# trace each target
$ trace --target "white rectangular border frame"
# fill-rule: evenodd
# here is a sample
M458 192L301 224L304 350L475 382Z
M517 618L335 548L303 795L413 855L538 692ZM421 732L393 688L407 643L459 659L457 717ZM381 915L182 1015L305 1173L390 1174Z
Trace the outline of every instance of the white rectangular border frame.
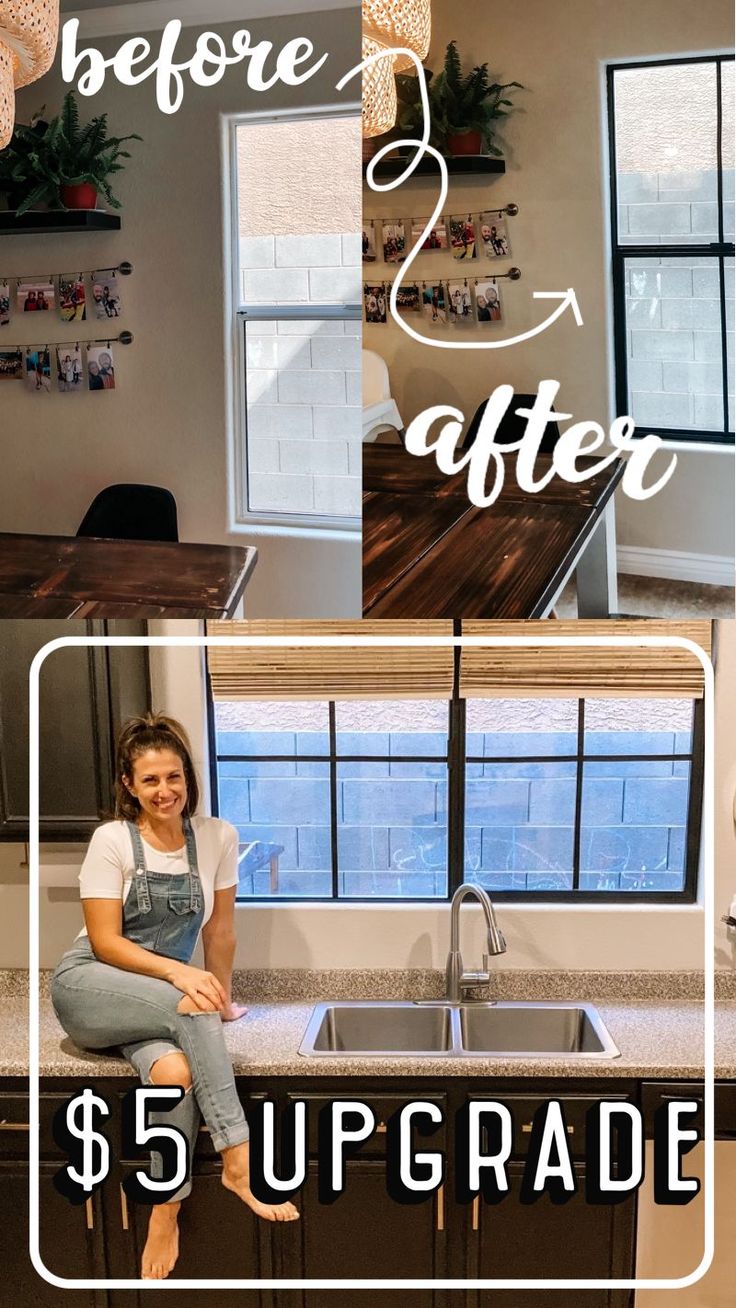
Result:
M681 648L690 651L703 666L705 683L705 742L703 824L704 909L705 913L704 950L704 1145L704 1255L695 1271L680 1279L400 1279L392 1280L354 1279L310 1280L301 1279L219 1280L186 1279L154 1283L157 1289L361 1289L630 1289L673 1290L693 1285L707 1273L714 1256L714 1064L715 1060L714 957L714 670L704 651L691 641L677 637L531 637L410 637L298 636L284 637L69 637L52 641L39 652L31 666L29 739L30 791L29 957L31 978L29 1012L30 1143L30 1195L29 1250L32 1263L43 1280L64 1290L151 1288L151 1281L131 1279L63 1279L53 1274L42 1261L39 1245L39 1091L40 1035L39 1021L40 977L39 897L40 875L39 822L39 676L46 659L58 649L72 647L199 647L255 644L276 647L313 645L330 646L536 646L641 647Z

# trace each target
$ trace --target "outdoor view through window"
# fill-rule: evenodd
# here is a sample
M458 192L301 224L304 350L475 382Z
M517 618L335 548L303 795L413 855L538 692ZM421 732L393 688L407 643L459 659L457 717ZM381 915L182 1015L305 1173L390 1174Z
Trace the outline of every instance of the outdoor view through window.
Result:
M314 525L360 518L361 391L360 382L360 117L323 115L247 121L236 130L237 176L239 203L239 303L244 342L244 396L238 454L241 469L240 512L241 519L295 520Z

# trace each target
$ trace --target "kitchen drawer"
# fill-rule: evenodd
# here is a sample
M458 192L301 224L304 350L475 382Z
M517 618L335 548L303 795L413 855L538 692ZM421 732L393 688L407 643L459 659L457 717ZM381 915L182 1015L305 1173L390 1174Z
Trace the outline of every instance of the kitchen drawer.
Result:
M654 1113L664 1104L674 1101L697 1101L701 1108L693 1122L702 1134L704 1128L703 1119L704 1087L700 1082L690 1082L648 1083L642 1084L642 1107L644 1115L645 1133L649 1136L653 1134ZM736 1138L736 1082L717 1082L715 1086L714 1103L714 1128L716 1137L725 1138Z
M288 1094L289 1103L299 1099L308 1105L308 1154L313 1157L318 1156L318 1121L321 1110L333 1102L356 1101L367 1105L375 1115L377 1125L373 1135L360 1146L361 1157L382 1156L385 1152L386 1126L390 1118L408 1104L421 1101L438 1105L445 1116L447 1111L445 1095L418 1093L414 1095L362 1093L358 1086L352 1094L338 1093L331 1095L307 1093L301 1094ZM421 1136L423 1140L431 1141L431 1148L445 1148L447 1125L445 1120L431 1137Z
M30 1102L28 1094L0 1093L0 1159L27 1158L29 1153L30 1111ZM54 1141L52 1125L55 1114L72 1097L68 1094L43 1094L40 1098L39 1110L40 1114L39 1147L41 1159L59 1157L63 1155Z
M513 1155L518 1157L528 1154L532 1124L536 1112L541 1108L546 1108L553 1097L561 1104L568 1132L570 1152L573 1157L584 1156L586 1144L586 1113L604 1098L606 1102L627 1101L628 1095L607 1094L599 1096L594 1094L572 1096L499 1094L495 1096L470 1095L470 1101L488 1100L502 1103L511 1111L514 1127L514 1138ZM485 1142L484 1149L490 1149L490 1142Z

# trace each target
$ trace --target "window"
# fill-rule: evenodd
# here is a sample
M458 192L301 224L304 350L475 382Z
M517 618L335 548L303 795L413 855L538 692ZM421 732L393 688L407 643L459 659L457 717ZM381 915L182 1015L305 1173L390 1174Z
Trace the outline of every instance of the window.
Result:
M691 901L695 898L702 778L702 712L691 700L457 700L447 701L217 702L212 708L213 793L217 794L220 815L236 825L241 836L239 899L446 901L463 879L482 885L500 899L644 899Z
M358 529L360 512L361 387L360 380L360 115L341 110L274 116L255 115L232 122L230 136L235 199L237 254L235 261L236 353L238 372L235 464L237 521L319 528Z
M712 57L610 67L608 73L612 190L613 252L617 411L631 415L641 435L653 432L668 439L734 444L733 383L729 362L733 352L734 306L734 58Z

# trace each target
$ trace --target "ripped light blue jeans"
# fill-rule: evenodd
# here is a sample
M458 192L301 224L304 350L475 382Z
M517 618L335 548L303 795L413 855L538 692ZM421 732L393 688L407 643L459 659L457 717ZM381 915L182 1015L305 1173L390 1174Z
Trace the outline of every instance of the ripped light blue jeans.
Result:
M172 1112L150 1113L150 1122L174 1126L184 1132L189 1143L190 1169L196 1143L201 1113L211 1133L213 1146L219 1151L249 1140L249 1130L237 1092L231 1060L226 1047L219 1012L186 1014L177 1012L183 993L168 982L98 962L87 938L82 938L63 956L54 974L51 987L52 1004L58 1019L72 1040L82 1048L115 1052L119 1050L138 1072L144 1084L150 1084L151 1067L161 1058L179 1051L186 1056L192 1075L192 1087ZM152 1151L151 1175L158 1178L162 1177L162 1157ZM170 1202L185 1198L191 1190L190 1177Z

